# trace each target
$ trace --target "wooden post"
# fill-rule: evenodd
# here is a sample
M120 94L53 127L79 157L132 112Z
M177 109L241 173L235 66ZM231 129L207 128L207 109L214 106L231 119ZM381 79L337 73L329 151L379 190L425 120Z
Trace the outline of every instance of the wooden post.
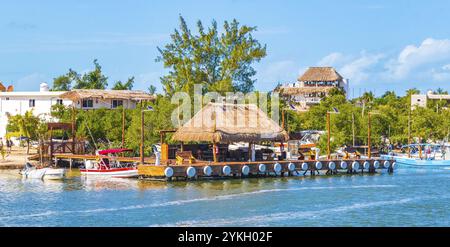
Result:
M354 148L355 145L355 128L354 117L354 113L352 113L352 142Z
M248 160L251 161L252 161L252 147L251 149L252 145L252 142L249 142L248 149Z
M418 142L419 150L419 158L422 159L422 150L421 143L421 139L419 136L419 144Z
M53 159L53 140L52 142L53 134L53 129L51 126L50 130L50 134L49 151L50 151L49 156L49 162L51 166Z
M331 129L330 124L330 114L328 111L326 115L327 127L327 159L331 159L331 145L330 140L331 132L330 134Z
M76 115L75 106L72 106L72 124L71 128L72 134L72 144L71 149L72 147L72 153L75 154L76 154L76 149L75 151L76 145L76 132L75 134L76 128L75 129L76 122L76 118L75 113Z
M125 109L123 106L122 117L122 140L121 147L124 148L125 142Z
M411 109L409 110L408 121L408 158L411 158Z
M216 150L217 146L216 142L213 142L213 161L216 162L217 162L217 157Z
M144 112L145 111L141 110L141 135L140 152L140 162L143 166L144 162Z
M185 142L181 141L180 146L180 151L183 152L184 150L184 143Z
M368 145L368 157L370 160L371 156L371 117L370 117L371 115L369 111L368 116L368 143L367 141Z

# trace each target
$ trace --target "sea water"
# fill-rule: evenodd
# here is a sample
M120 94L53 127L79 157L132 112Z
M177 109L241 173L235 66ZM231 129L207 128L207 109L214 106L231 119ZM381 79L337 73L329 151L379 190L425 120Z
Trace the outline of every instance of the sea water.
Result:
M76 171L63 181L45 181L33 179L23 179L18 175L18 171L0 171L0 226L450 226L450 170L442 169L426 170L405 168L396 170L394 174L381 173L370 175L309 176L218 180L208 181L170 182L141 181L136 179L94 179L80 176Z

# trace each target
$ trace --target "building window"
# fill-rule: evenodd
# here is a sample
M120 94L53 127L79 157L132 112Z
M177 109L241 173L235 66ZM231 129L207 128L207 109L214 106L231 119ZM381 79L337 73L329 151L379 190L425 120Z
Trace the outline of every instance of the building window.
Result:
M82 107L85 108L92 108L93 106L93 100L91 99L83 99L82 103Z
M6 100L9 100L9 97L6 97Z
M63 100L61 99L57 99L56 102L57 105L63 105Z
M29 102L29 107L35 107L35 99L30 99Z
M116 108L118 107L123 106L123 100L112 100L112 108Z

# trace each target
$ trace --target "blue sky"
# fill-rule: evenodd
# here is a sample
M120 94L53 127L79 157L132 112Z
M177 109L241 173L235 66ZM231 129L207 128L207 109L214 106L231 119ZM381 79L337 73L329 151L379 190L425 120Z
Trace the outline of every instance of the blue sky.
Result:
M394 90L400 94L409 88L416 87L424 91L441 87L450 91L450 1L429 0L425 1L379 1L351 0L287 1L240 0L218 1L144 1L133 0L125 1L101 1L73 0L57 1L43 0L39 1L1 0L0 31L0 81L7 85L13 84L17 91L38 90L40 82L52 83L53 78L65 73L71 68L79 72L87 71L92 68L92 61L97 58L110 79L110 86L117 80L125 80L132 75L136 77L135 89L147 89L150 84L155 85L161 93L159 78L167 72L160 63L156 63L157 49L171 40L169 36L177 26L180 13L193 29L198 18L208 25L215 18L219 23L235 18L243 24L259 27L254 37L267 46L267 57L257 64L256 89L265 91L273 89L277 82L292 82L309 66L334 66L342 75L350 80L350 96L358 96L360 92L372 90L378 95L387 90Z

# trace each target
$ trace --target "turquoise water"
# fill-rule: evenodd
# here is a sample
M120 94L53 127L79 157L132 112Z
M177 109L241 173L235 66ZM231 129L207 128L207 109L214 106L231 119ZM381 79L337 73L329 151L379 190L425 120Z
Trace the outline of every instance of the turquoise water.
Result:
M0 226L450 226L450 170L397 169L394 174L323 176L313 178L307 177L274 178L163 183L165 182L146 182L130 179L83 179L77 176L61 181L22 180L16 171L0 171Z

